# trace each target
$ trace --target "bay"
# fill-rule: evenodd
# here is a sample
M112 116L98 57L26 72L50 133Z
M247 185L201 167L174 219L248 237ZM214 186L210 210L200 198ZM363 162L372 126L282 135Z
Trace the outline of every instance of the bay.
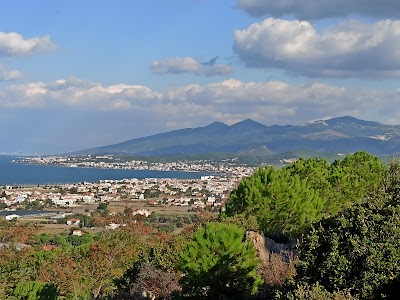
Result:
M139 179L152 178L167 178L190 179L199 179L203 175L208 173L194 172L172 171L133 170L108 169L88 168L72 168L60 166L46 165L39 165L15 163L11 161L20 158L15 156L0 155L0 185L33 185L56 184L60 184L84 182L96 182L100 180L117 180L135 178Z

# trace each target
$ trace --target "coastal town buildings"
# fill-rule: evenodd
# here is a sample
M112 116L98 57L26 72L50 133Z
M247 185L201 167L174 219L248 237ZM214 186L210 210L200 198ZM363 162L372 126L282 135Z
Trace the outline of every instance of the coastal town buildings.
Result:
M186 207L190 210L219 210L224 204L228 198L230 193L237 185L243 177L251 175L256 169L244 166L235 166L226 164L216 165L205 163L202 168L199 163L166 163L162 170L175 169L187 171L199 170L203 172L207 170L213 171L212 175L203 175L196 179L158 178L147 178L143 179L129 178L118 180L101 180L97 182L86 182L49 186L8 186L0 187L0 209L13 210L27 207L34 208L52 207L57 208L71 208L94 203L126 201L147 201L147 205L181 206ZM74 167L75 162L62 158L34 158L40 162L52 163L56 161L59 165L63 162L74 164L67 166ZM134 161L126 164L145 166L145 162ZM148 213L143 211L134 212L147 217ZM103 162L100 166L111 167L116 165L108 165ZM91 167L99 166L92 163Z

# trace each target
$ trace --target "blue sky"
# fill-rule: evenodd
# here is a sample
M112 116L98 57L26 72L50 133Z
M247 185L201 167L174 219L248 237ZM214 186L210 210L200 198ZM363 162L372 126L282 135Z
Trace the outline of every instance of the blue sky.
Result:
M399 92L400 62L400 2L391 0L373 1L345 0L238 0L210 1L204 0L90 1L33 1L3 1L0 13L0 121L4 134L0 152L51 153L71 151L125 141L129 139L182 128L204 126L216 120L230 124L250 118L266 125L281 124L301 124L318 119L347 115L388 124L400 124L400 96Z

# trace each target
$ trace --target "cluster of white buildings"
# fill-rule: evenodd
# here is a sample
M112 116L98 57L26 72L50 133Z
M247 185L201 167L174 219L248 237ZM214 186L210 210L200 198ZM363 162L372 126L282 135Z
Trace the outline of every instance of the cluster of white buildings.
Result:
M83 194L76 194L66 193L62 194L58 192L40 190L34 190L30 187L25 189L9 189L2 191L2 194L0 198L0 203L3 203L11 209L17 208L20 205L37 201L42 205L49 204L56 206L60 206L65 207L78 205L76 204L81 203L95 203L95 198L93 193Z
M230 175L238 172L238 168L245 169L254 169L247 167L239 167L231 160L227 160L221 163L206 160L188 161L166 162L150 162L139 160L121 161L120 158L112 156L93 156L89 155L84 157L68 157L60 156L38 157L30 157L20 160L20 162L36 164L55 165L70 167L85 167L92 168L115 169L138 170L176 171L201 172L206 172L218 174Z
M4 203L9 209L13 209L30 202L37 201L42 205L60 207L72 207L87 203L103 202L127 200L149 200L149 204L157 205L158 204L184 206L192 206L196 208L204 208L208 206L215 207L220 207L225 201L233 189L243 177L251 175L254 171L254 168L244 167L225 167L224 172L230 171L229 176L201 176L201 179L152 178L142 179L104 180L94 183L85 182L73 184L68 184L49 187L16 187L8 186L4 189L0 191L0 203ZM157 195L156 200L151 200Z

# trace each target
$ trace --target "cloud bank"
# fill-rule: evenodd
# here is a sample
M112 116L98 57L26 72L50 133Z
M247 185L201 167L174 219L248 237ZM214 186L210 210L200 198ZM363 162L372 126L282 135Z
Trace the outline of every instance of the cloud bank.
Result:
M308 21L288 20L269 18L261 22L254 23L244 30L235 30L233 50L247 66L258 68L273 68L282 69L297 74L314 77L369 77L373 78L400 77L400 21L383 20L372 24L356 21L347 21L332 26L319 33Z
M165 74L176 74L189 73L197 75L214 76L223 75L227 75L232 73L232 67L222 64L216 64L217 56L208 62L202 63L190 57L177 57L164 60L154 60L150 68L153 72L153 73L162 75Z
M386 124L388 120L395 120L400 114L400 92L394 91L358 90L324 84L316 82L309 84L290 84L279 81L257 82L244 82L234 79L202 85L194 84L171 88L161 92L156 92L145 86L124 84L106 85L74 79L68 79L48 83L38 82L19 85L12 85L0 90L0 109L15 108L25 109L30 108L43 111L51 109L62 111L66 116L69 109L74 111L107 112L122 112L143 117L145 116L150 120L164 120L166 124L176 124L179 129L184 123L188 126L194 126L217 120L231 123L250 118L254 119L267 124L292 124L294 119L299 123L305 122L325 116L328 110L330 115L352 115L374 120L379 115L379 121Z
M90 109L103 111L132 109L138 106L145 106L152 105L152 101L158 100L161 95L144 86L121 84L105 86L97 83L73 79L66 80L62 79L54 82L47 83L41 82L35 82L19 85L11 85L0 91L0 107L39 108L58 107L62 106L67 107L78 107L82 109Z
M192 84L175 87L159 92L142 85L126 84L108 85L76 79L61 80L51 82L34 82L0 88L0 123L7 124L10 145L18 145L25 152L62 152L121 142L129 139L182 128L204 126L214 121L220 121L230 124L250 118L267 125L278 124L301 124L328 116L338 116L351 115L363 119L374 120L387 124L398 124L400 117L400 91L392 91L360 89L352 89L317 82L306 84L290 84L282 81L248 82L232 79L206 84Z
M400 2L396 0L382 0L376 1L354 0L283 0L279 1L275 0L237 0L237 8L241 9L250 15L255 17L266 16L281 17L287 15L291 15L302 20L310 20L334 17L342 17L352 15L357 15L381 18L400 18Z
M0 56L23 56L28 55L39 52L44 52L49 51L55 49L55 44L51 40L49 36L47 35L40 37L34 37L29 39L25 38L20 34L15 32L8 33L0 32Z

